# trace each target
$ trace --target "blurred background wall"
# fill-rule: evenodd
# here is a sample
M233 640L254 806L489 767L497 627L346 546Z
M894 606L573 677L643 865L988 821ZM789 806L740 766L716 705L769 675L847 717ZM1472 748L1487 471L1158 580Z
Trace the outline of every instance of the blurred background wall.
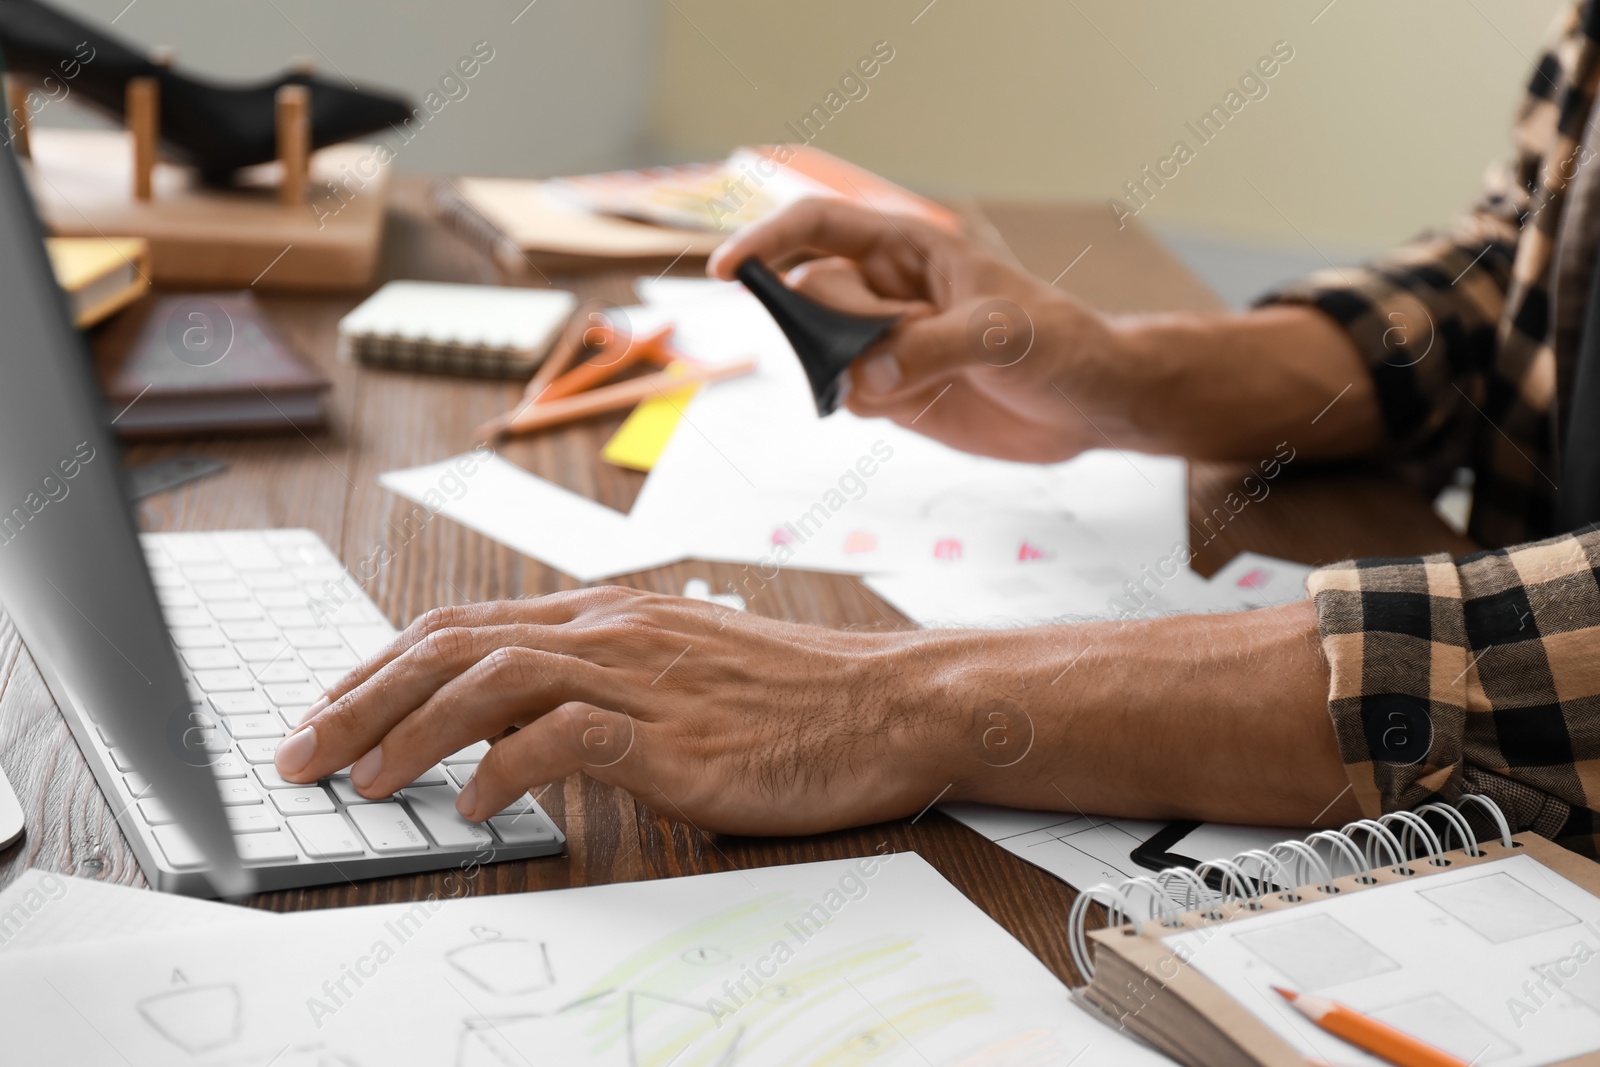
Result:
M881 40L894 55L823 128L813 143L924 191L1029 198L1130 199L1123 188L1186 141L1195 156L1149 198L1139 220L1152 224L1236 302L1269 280L1331 259L1347 260L1445 222L1474 197L1485 164L1509 150L1509 126L1542 36L1566 0L854 0L450 0L64 0L142 42L175 44L184 63L221 76L250 77L276 70L292 55L310 55L328 72L421 94L477 40L489 41L497 56L445 122L434 123L399 156L404 169L494 174L546 174L719 156L738 143L796 139L786 123L798 123ZM1188 130L1275 48L1293 54L1208 144Z

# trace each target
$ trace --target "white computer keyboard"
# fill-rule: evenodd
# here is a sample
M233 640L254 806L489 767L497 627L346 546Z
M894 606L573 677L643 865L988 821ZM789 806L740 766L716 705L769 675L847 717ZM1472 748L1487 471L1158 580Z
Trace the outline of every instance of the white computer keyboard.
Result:
M256 872L261 889L275 889L450 867L471 858L479 862L559 853L565 838L531 797L524 796L485 824L468 823L455 811L455 797L489 747L483 741L450 755L388 801L368 802L342 774L310 786L285 782L272 767L275 748L326 688L391 639L396 632L323 542L308 529L141 535L148 565L188 685L196 734L218 778L219 791L240 855ZM203 859L107 732L78 714L68 717L149 878L160 888L204 893L198 872Z

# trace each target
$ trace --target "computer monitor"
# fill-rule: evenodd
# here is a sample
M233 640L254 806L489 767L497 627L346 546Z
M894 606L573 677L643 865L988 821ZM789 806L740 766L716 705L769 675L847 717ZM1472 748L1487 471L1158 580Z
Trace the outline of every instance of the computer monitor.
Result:
M205 719L195 715L145 561L103 400L94 386L86 344L74 326L46 255L42 228L15 154L0 148L0 423L0 599L55 695L112 736L208 862L207 877L218 894L232 896L249 891L252 879L236 853L211 764Z

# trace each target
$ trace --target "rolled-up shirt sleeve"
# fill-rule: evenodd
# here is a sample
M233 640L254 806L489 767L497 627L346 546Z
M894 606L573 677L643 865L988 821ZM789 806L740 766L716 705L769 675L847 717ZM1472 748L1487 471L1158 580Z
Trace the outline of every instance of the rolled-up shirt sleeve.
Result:
M1582 854L1600 856L1600 616L1600 528L1455 560L1445 556L1350 561L1314 572L1307 584L1318 614L1322 648L1330 668L1330 710L1353 793L1366 817L1438 800L1454 802L1467 792L1487 795L1499 805L1515 829L1531 829Z

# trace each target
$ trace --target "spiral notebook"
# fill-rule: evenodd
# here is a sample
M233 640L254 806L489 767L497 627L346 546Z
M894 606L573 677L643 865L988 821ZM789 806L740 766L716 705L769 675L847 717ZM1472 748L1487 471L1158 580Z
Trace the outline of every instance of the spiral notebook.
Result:
M1461 809L1439 805L1369 820L1232 858L1095 888L1079 897L1068 925L1075 961L1090 983L1077 996L1183 1064L1303 1067L1310 1060L1353 1066L1381 1063L1314 1026L1271 991L1274 985L1334 1000L1470 1063L1506 1067L1600 1063L1600 866L1533 834L1511 835L1502 815L1485 797L1462 800L1492 814L1496 838L1479 843ZM1113 926L1090 932L1084 928L1092 901L1107 906ZM1207 885L1206 875L1220 877L1221 892Z

